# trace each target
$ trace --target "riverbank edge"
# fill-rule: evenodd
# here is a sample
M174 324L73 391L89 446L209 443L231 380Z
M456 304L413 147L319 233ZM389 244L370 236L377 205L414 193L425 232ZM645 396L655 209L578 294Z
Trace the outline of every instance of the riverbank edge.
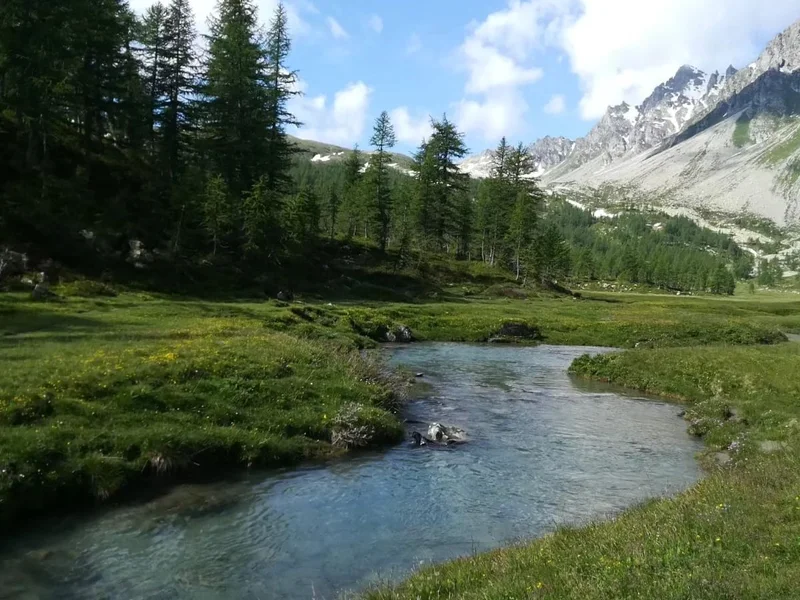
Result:
M360 339L349 342L360 348L383 340L387 331L396 331L400 322L411 323L415 331L422 331L421 341L484 341L493 337L500 341L522 344L543 342L577 346L584 345L608 346L610 340L591 329L577 344L571 338L553 340L547 327L543 332L528 318L478 318L462 310L456 310L443 328L433 327L433 315L414 318L419 308L410 307L388 310L377 308L355 309L351 307L334 309L317 305L291 304L281 308L298 322L286 333L299 334L294 328L307 327L306 335L313 334L311 338L334 331L341 336L341 324L346 321L348 331ZM288 467L344 455L345 451L321 440L295 440L296 444L284 445L279 451L272 448L244 461L228 448L221 448L218 457L203 456L207 461L201 470L188 460L182 469L174 460L163 469L157 464L145 464L140 470L126 473L124 483L111 493L102 492L88 497L84 489L58 488L53 500L42 507L40 498L31 497L32 502L23 502L23 510L0 513L0 524L9 532L27 528L40 518L75 512L85 513L98 506L105 506L128 501L141 495L142 490L154 489L165 491L177 484L213 480L217 474L229 473L231 469ZM707 327L710 338L716 336L740 343L773 343L781 339L777 332L761 327ZM377 438L358 445L367 449L386 447L400 441L403 436L402 420L396 417L397 409L393 407L393 423L375 422L380 426ZM503 335L502 328L508 324L530 328L521 335ZM392 392L399 380L384 371L384 391ZM649 331L632 338L630 333L626 333L628 345L653 333ZM462 327L454 326L457 321L464 322ZM334 322L330 315L338 315Z
M688 433L702 439L705 447L697 456L705 474L694 486L673 496L650 499L614 515L585 524L559 527L545 536L470 557L422 568L397 584L379 585L356 596L362 600L490 600L510 598L565 598L585 600L632 597L682 598L693 591L696 598L716 598L720 588L735 589L710 573L703 579L696 575L709 567L708 556L719 563L730 580L731 564L723 555L728 547L736 547L737 556L766 561L774 557L792 558L793 571L784 577L773 576L785 593L763 595L763 579L748 581L749 568L741 569L733 597L796 597L796 582L800 572L800 496L796 496L798 450L800 420L782 415L779 425L774 423L766 437L776 437L773 433L785 427L793 430L788 441L763 440L766 434L756 435L761 425L758 416L721 391L704 395L680 393L648 376L647 364L637 359L655 354L709 350L708 348L629 349L614 353L577 357L569 368L570 374L585 380L612 384L626 390L656 397L685 410L675 412L688 423ZM678 544L667 552L683 553L683 567L696 581L673 582L646 563L656 554L647 543L660 538L667 525L674 526L675 514L688 520L699 513L712 527L688 527L687 547L682 551ZM768 506L779 496L793 512L792 527L783 529ZM608 367L619 358L628 359L631 371L644 379L626 378ZM625 570L649 571L651 590L642 593L641 578L633 578ZM730 518L734 508L749 513L748 528ZM791 349L800 360L800 345L790 339L771 348ZM713 351L758 351L760 347L712 347ZM754 547L755 533L780 539ZM741 595L745 586L760 590L761 594ZM692 585L705 585L707 594L697 594ZM692 550L702 549L693 560ZM603 549L598 557L594 544ZM765 407L765 416L775 411ZM731 498L740 498L739 507ZM784 556L795 545L790 557Z

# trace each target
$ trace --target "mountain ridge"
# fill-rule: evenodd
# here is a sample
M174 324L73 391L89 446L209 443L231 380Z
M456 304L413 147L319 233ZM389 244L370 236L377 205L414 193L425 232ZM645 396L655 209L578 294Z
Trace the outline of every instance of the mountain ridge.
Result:
M772 40L754 62L738 70L731 65L723 72L706 73L692 65L681 65L672 77L654 88L653 92L636 107L625 102L610 107L585 137L567 141L572 147L559 161L546 160L536 152L546 137L530 145L536 167L535 175L547 186L555 188L592 187L611 184L636 187L674 205L737 212L747 210L782 224L800 222L800 51L800 21L796 21ZM465 160L461 167L475 177L487 177L492 153L487 151Z

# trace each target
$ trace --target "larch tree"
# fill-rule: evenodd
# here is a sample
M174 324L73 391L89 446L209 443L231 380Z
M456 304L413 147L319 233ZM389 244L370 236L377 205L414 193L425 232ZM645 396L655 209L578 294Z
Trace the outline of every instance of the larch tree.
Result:
M346 239L356 236L360 221L367 218L362 209L363 203L363 191L362 154L356 145L346 158L344 165L343 185L340 222L342 223Z
M188 130L191 125L191 97L196 88L196 70L197 57L194 49L196 37L194 18L189 0L172 0L166 12L164 31L164 46L161 59L163 75L164 108L162 119L162 136L169 179L173 184L177 181L183 170L188 139Z
M268 95L267 81L269 64L263 40L258 27L256 8L252 0L220 0L217 13L210 21L207 58L205 62L201 91L203 98L202 106L210 157L213 167L224 177L233 197L240 197L256 183L262 174L267 155L267 146L269 138Z
M396 134L387 112L383 111L376 121L370 143L375 149L370 158L370 165L366 174L372 207L372 218L376 226L377 239L381 251L385 251L388 243L390 229L391 207L392 194L389 181L388 166L390 159L389 150L396 145Z

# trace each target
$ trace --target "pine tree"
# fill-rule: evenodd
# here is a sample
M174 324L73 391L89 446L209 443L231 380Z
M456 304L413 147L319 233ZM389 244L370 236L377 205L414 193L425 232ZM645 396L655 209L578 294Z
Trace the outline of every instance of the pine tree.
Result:
M78 54L74 69L66 84L72 92L71 104L85 150L90 151L103 144L123 109L118 99L124 94L125 74L117 67L123 62L131 14L124 0L74 0L73 26L79 33L79 39L71 41Z
M220 0L217 15L211 19L208 43L208 57L204 66L204 82L201 87L208 153L211 163L224 177L233 197L239 197L261 177L267 154L267 145L270 138L268 108L268 89L265 83L268 78L267 54L258 29L256 8L252 0Z
M445 249L450 243L455 242L456 248L464 225L460 226L458 212L460 201L468 189L469 177L460 171L457 162L466 155L468 151L464 143L464 136L445 115L441 121L432 120L433 132L425 147L432 168L433 184L430 190L431 202L426 219L421 223L426 237L434 243L439 250Z
M545 285L552 284L569 275L571 266L569 249L563 237L556 226L548 223L538 234L533 244L532 251L536 274L541 284Z
M411 260L411 252L414 236L414 221L413 217L415 188L412 182L402 181L394 187L393 214L392 221L393 235L398 253L398 258L396 266L401 268L408 265Z
M363 204L362 173L362 162L361 153L357 144L344 162L344 168L343 198L341 205L341 221L344 226L345 237L349 239L357 234L358 225L361 220L366 218L362 209Z
M389 182L388 167L390 160L389 150L396 144L396 135L387 112L383 111L376 121L370 143L376 149L370 159L370 165L367 171L366 176L371 197L372 215L377 231L377 238L381 252L386 250L390 228L391 206L392 195Z
M288 17L283 3L279 3L272 18L267 36L266 51L267 70L265 85L267 94L266 99L266 117L267 143L264 167L264 172L269 188L278 195L287 191L291 184L289 172L295 149L286 134L286 126L300 126L299 121L288 110L288 100L300 93L296 88L297 73L288 69L286 64L291 48L291 41L288 30Z
M507 167L506 169L508 180L511 186L517 191L524 188L529 190L536 184L529 175L534 169L533 159L526 147L520 142L517 147L508 151Z
M430 149L428 141L423 141L415 154L412 169L415 174L415 186L414 203L415 225L422 249L427 251L435 248L435 241L432 234L433 229L432 224L436 207L437 168L434 154Z
M332 240L336 237L336 223L339 216L339 208L341 205L341 200L339 196L336 192L336 188L332 187L328 189L326 205L325 206L327 212L326 216L328 223L328 232Z
M164 43L161 60L161 67L163 82L164 105L161 120L162 135L169 180L175 183L183 170L184 160L191 117L190 112L190 98L196 88L195 71L196 58L194 48L196 35L192 10L188 0L172 0L166 12L163 35Z
M297 194L289 198L284 207L284 219L287 239L299 249L307 251L316 239L319 233L320 209L317 196L308 186L304 186Z
M230 230L233 219L229 191L225 181L221 176L213 176L208 181L202 201L203 226L212 244L212 254L215 255L224 237Z
M521 189L517 194L516 202L510 218L507 239L513 253L515 275L517 280L521 278L523 254L524 250L529 247L533 237L536 223L536 211L533 197L527 192Z
M275 246L274 239L277 233L279 217L276 211L278 203L273 196L277 193L270 189L266 176L262 176L249 191L244 194L242 200L242 228L244 236L244 250L250 254L266 251Z
M156 124L160 121L163 108L163 98L165 94L164 74L161 70L164 66L164 56L166 43L165 34L167 11L161 2L157 2L146 10L139 27L139 47L138 51L142 68L142 77L148 102L147 107L147 119L151 154L155 152L157 131Z

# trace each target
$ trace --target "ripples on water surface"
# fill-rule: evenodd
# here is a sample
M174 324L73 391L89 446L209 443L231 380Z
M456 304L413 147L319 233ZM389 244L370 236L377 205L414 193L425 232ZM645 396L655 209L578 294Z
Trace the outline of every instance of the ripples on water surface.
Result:
M424 562L445 560L542 534L560 524L604 516L648 497L678 491L692 484L700 475L693 456L698 446L687 434L674 406L643 401L569 379L566 370L573 358L592 349L544 346L532 348L423 344L393 350L392 362L423 373L431 388L429 398L413 402L407 409L409 420L438 421L463 427L471 437L467 445L444 449L398 447L384 453L364 455L320 467L255 474L235 481L203 486L184 486L152 502L106 512L87 519L65 519L0 545L0 598L294 599L335 598L343 589L356 589L380 579L395 578Z

